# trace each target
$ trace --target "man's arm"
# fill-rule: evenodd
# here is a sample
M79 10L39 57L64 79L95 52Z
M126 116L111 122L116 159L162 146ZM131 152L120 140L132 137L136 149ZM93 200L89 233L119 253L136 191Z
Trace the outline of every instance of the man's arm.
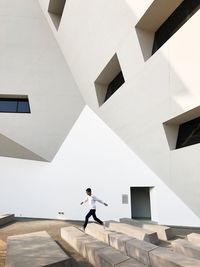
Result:
M108 206L108 204L99 199L95 196L93 196L96 201L106 206Z
M81 205L87 202L88 201L88 197L86 197L85 200L80 203L80 205Z

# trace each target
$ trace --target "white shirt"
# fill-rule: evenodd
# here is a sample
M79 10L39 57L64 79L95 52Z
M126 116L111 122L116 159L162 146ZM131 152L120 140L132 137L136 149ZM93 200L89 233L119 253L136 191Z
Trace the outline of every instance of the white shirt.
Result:
M86 203L88 200L90 208L91 209L96 209L96 201L100 203L104 204L104 202L96 197L97 196L92 195L90 196L88 195L83 202Z

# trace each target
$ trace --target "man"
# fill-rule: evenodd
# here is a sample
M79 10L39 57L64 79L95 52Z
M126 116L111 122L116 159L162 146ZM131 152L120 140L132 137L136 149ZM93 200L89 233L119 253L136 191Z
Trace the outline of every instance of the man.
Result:
M83 205L82 204L87 202L87 201L89 202L90 210L87 215L86 215L84 224L83 229L85 230L86 227L88 223L89 218L92 216L93 216L94 220L98 222L99 224L103 225L103 222L99 219L96 217L96 201L97 201L102 204L106 206L107 206L109 205L105 203L97 198L96 196L92 195L92 191L91 188L87 188L86 191L87 196L84 201L79 204Z

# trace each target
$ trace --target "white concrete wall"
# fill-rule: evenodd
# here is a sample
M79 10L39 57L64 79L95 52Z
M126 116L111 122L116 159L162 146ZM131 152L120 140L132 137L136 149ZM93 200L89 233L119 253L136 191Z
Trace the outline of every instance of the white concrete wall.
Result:
M0 95L28 95L31 110L30 114L0 113L0 156L6 156L35 159L47 161L52 159L84 107L84 103L70 70L54 37L45 19L37 0L0 0L0 72Z
M200 15L199 11L186 23L151 57L145 62L135 28L135 26L149 7L155 1L149 0L138 1L104 0L85 1L79 0L67 0L59 28L56 32L47 12L48 0L39 0L49 24L52 29L84 98L86 102L126 143L153 172L188 206L200 217L200 182L199 178L200 164L199 144L171 151L168 145L163 126L164 122L199 105L200 101L200 93L199 88L200 82L199 69L200 55L199 51L200 43L198 32L200 21ZM96 96L94 82L109 61L116 52L126 81L124 85L105 103L99 108Z
M131 216L130 197L130 186L144 185L145 186L154 186L151 196L151 204L152 220L167 224L178 225L200 226L200 221L197 217L132 151L106 126L104 122L100 119L87 107L86 107L60 149L53 161L49 163L7 158L0 157L1 174L0 179L1 186L0 189L0 214L5 213L13 212L16 216L50 218L62 218L57 215L60 210L64 212L63 219L75 219L82 220L88 210L87 204L80 206L80 202L85 198L85 189L89 187L93 188L93 192L100 198L109 204L108 208L98 203L97 209L99 217L105 220ZM129 204L121 204L121 194L129 194Z

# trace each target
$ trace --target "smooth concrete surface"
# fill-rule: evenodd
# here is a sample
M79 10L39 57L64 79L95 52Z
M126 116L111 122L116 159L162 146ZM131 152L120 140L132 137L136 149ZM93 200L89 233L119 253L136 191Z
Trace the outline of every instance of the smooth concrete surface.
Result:
M151 267L162 267L160 266L167 267L199 267L200 265L200 261L196 259L190 258L183 255L169 250L170 249L164 248L157 248L149 253L150 257L150 261Z
M104 248L100 249L99 249L95 251L95 266L98 267L112 267L116 266L121 263L124 262L129 259L129 257L125 255L124 255L118 251L113 248L109 247Z
M148 266L150 266L150 262L149 253L154 250L158 248L158 247L150 243L136 239L132 239L132 240L127 241L125 245L126 247L126 252L128 256L137 260Z
M188 241L189 241L194 244L200 246L200 234L194 233L192 233L188 235L187 236Z
M111 222L109 226L109 228L110 230L120 232L128 235L138 239L141 240L155 244L156 244L159 242L158 238L157 233L149 230L142 229L142 228L131 225L126 224L122 223L113 223Z
M3 215L0 215L0 226L1 226L14 221L14 214L7 214Z
M126 250L126 242L133 239L134 238L127 235L121 233L117 233L115 232L111 234L109 234L109 245L114 248L118 250L124 254L127 255Z
M182 239L178 239L171 242L173 249L177 252L182 254L188 257L195 258L199 260L200 260L200 246L196 246L194 245L190 242L186 240Z
M87 260L93 265L96 266L96 262L95 253L97 250L105 248L109 248L108 245L100 241L95 241L97 242L87 243L85 244L87 256Z
M168 240L174 237L174 234L172 228L165 226L151 223L147 223L141 222L140 221L128 218L122 218L121 217L120 222L130 224L136 226L143 227L141 228L157 232L158 238L161 240Z
M94 238L90 236L86 235L87 236L80 236L75 239L75 242L73 242L74 248L85 258L87 258L86 244L91 243L97 242L98 241Z
M144 267L146 266L141 263L133 259L129 259L121 263L116 265L116 267Z
M104 228L104 226L94 223L89 223L86 228L85 231L88 234L96 238L101 241L106 243L109 244L109 234L113 233L111 232L109 228Z
M71 267L71 259L56 243L48 234L45 230L40 232L36 232L27 234L12 236L8 237L7 242L7 251L5 267L9 267L39 267L43 266L62 267Z

